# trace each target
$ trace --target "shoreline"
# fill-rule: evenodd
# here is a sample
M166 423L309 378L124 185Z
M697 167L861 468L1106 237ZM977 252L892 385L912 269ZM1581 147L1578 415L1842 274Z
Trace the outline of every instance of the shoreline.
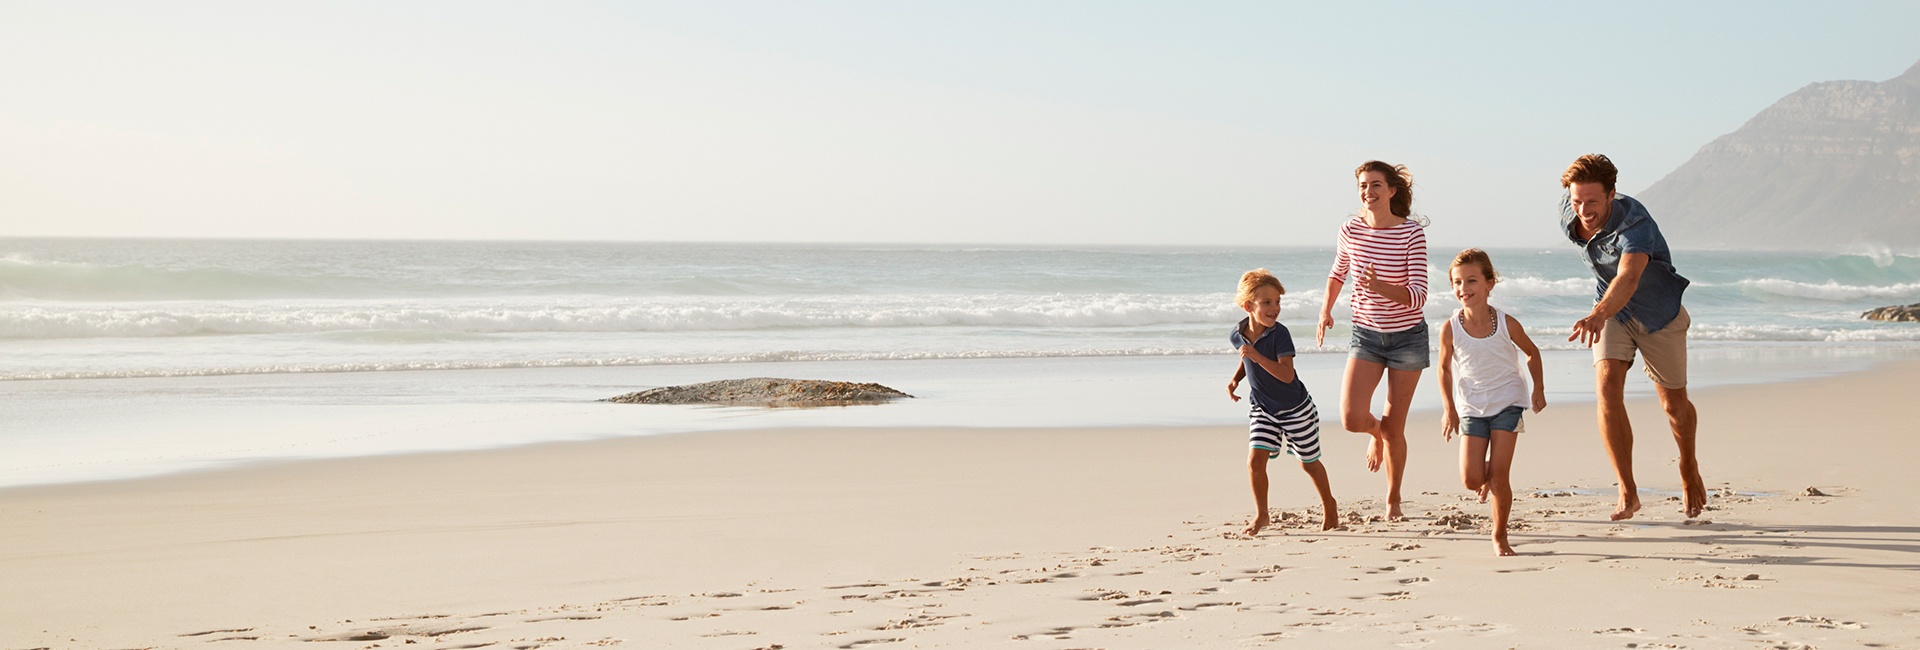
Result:
M584 440L769 428L920 428L949 422L975 428L1242 426L1245 408L1218 394L1230 356L1182 356L858 362L794 362L663 367L446 371L323 376L297 375L38 382L3 386L15 404L12 436L0 442L0 489L127 480L312 460L448 452ZM881 406L820 409L774 409L605 405L596 400L651 386L694 383L740 376L781 376L879 382L921 397ZM1904 350L1787 349L1702 350L1693 367L1697 391L1758 382L1788 382L1851 372L1915 357ZM1592 404L1586 352L1548 351L1548 398L1554 404ZM1345 354L1311 354L1300 357L1300 374L1323 400L1340 382ZM1438 409L1438 395L1428 384L1415 393L1415 411ZM1629 397L1651 395L1651 385L1635 372L1628 385Z
M1613 641L1713 646L1756 640L1903 646L1920 627L1912 555L1920 546L1909 497L1920 485L1904 465L1918 451L1894 406L1920 373L1920 361L1892 361L1863 372L1793 383L1701 389L1701 457L1714 509L1692 526L1658 492L1678 486L1659 409L1647 399L1631 400L1646 510L1631 522L1609 523L1611 478L1587 404L1532 415L1515 464L1517 558L1494 558L1483 533L1436 524L1486 514L1457 487L1452 447L1412 426L1406 524L1372 522L1384 481L1359 467L1365 437L1326 430L1327 467L1353 529L1327 534L1282 525L1249 541L1232 534L1248 515L1242 427L770 429L554 443L488 450L295 462L134 480L0 489L0 579L15 587L0 599L0 637L25 647L242 646L312 647L307 640L381 634L392 641L482 643L561 638L532 645L659 644L716 648L831 645L895 638L933 646L1162 647L1186 637L1255 642L1345 632L1375 640L1476 648L1493 636L1557 646ZM1858 444L1805 444L1805 405L1843 416ZM1282 462L1273 473L1274 509L1305 518L1312 490ZM1812 485L1834 497L1795 496ZM1593 596L1630 599L1597 608Z

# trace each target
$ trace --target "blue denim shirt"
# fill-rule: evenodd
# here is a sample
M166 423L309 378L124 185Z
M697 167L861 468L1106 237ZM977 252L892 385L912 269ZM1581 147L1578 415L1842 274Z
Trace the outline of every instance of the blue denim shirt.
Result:
M1294 381L1284 382L1269 373L1252 360L1243 357L1242 361L1249 384L1249 395L1252 402L1268 413L1278 415L1298 407L1308 399L1308 393L1297 372ZM1278 323L1261 334L1253 344L1256 350L1271 359L1278 360L1282 358L1295 356L1296 352L1289 330L1282 324ZM1250 319L1243 319L1235 327L1229 339L1236 351L1247 342L1243 333L1248 327Z
M1648 332L1658 331L1676 318L1681 307L1682 295L1690 282L1675 271L1667 243L1643 204L1626 195L1618 194L1612 203L1607 224L1590 240L1580 240L1576 227L1577 215L1572 208L1569 194L1563 194L1560 205L1562 229L1569 240L1583 248L1584 260L1597 278L1596 302L1604 296L1612 280L1617 276L1619 260L1624 254L1645 253L1649 258L1635 291L1627 304L1613 319L1624 323L1637 319Z

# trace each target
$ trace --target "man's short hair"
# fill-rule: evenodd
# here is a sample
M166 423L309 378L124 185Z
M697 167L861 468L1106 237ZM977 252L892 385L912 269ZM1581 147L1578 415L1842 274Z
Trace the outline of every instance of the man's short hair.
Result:
M1607 156L1599 154L1588 154L1579 157L1566 169L1561 178L1561 187L1566 188L1575 183L1600 183L1608 194L1614 193L1618 170Z

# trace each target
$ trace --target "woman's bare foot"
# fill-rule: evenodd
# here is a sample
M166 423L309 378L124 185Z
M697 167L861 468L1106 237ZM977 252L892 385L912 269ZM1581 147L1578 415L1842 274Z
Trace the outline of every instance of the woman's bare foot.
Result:
M1392 522L1400 522L1405 520L1405 518L1399 502L1395 501L1388 504L1388 508L1387 521Z
M1384 433L1378 432L1370 432L1370 439L1366 459L1366 466L1370 472L1378 472L1383 464L1385 453Z
M1500 556L1513 556L1517 555L1510 545L1505 535L1495 535L1493 540L1497 548L1497 554Z
M1242 532L1244 536L1252 537L1256 535L1270 524L1270 519L1268 513L1263 510L1253 520Z
M1479 503L1486 504L1490 493L1491 483L1484 483L1477 491L1478 499Z
M1629 519L1634 516L1641 507L1641 503L1636 493L1623 493L1614 513L1610 514L1610 520L1617 521Z

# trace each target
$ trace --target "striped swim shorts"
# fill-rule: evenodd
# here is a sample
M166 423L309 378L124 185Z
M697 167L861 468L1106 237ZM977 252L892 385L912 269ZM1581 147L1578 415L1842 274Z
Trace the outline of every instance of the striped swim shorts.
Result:
M1280 414L1270 414L1257 405L1250 407L1250 448L1268 450L1270 458L1277 457L1280 451L1284 451L1303 463L1317 462L1321 453L1319 435L1320 416L1313 401L1309 397L1299 406Z

